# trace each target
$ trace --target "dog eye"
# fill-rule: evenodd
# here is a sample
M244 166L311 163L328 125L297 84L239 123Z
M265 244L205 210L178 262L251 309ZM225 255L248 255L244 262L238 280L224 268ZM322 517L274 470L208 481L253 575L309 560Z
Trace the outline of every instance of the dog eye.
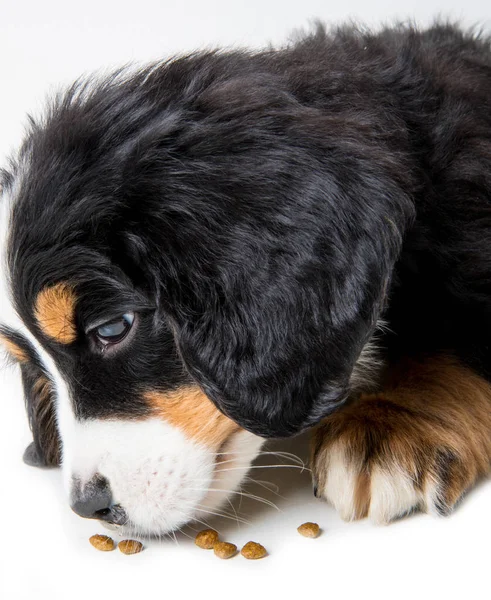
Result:
M130 331L133 325L135 317L134 313L125 313L125 314L117 318L107 322L95 328L93 332L98 341L104 346L111 344L116 344L122 341Z

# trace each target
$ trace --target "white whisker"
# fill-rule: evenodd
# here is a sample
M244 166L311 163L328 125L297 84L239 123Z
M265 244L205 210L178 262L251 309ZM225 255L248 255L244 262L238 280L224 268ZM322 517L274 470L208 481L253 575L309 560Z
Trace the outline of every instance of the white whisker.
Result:
M245 492L236 491L213 488L189 488L195 491L203 491L221 493L236 494L262 502L272 507L281 512L279 508L271 501L256 495Z
M273 468L296 468L301 470L302 473L305 470L311 472L310 468L304 466L279 464L280 465L257 465L241 467L237 467L222 469L216 469L216 473L232 471L239 470L260 469Z
M232 520L236 520L241 523L249 525L251 524L250 522L240 517L237 519L233 516L226 514L222 512L210 511L203 508L199 503L196 507L199 513L205 512L203 513L207 514L211 514L210 515L222 518L226 518Z
M260 480L255 479L249 476L245 476L244 481L252 482L250 483L255 484L257 484L278 496L282 497L284 497L279 494L279 486L271 482Z

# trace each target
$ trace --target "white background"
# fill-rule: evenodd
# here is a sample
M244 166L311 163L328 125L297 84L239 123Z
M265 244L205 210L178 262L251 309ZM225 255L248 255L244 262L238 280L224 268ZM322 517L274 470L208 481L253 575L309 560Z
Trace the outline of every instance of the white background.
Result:
M295 469L253 469L252 477L278 484L280 497L255 484L246 490L273 500L282 512L257 502L243 501L239 514L249 525L224 520L213 523L226 538L239 546L250 539L261 541L271 553L264 561L249 562L239 556L229 561L219 561L212 553L197 549L189 538L148 542L144 554L128 557L116 552L105 554L93 550L86 539L102 529L96 523L78 518L70 510L63 496L59 472L33 469L22 464L21 455L30 438L26 422L18 373L9 367L0 374L0 600L78 598L212 598L316 597L329 599L374 598L491 598L489 565L491 482L484 482L468 496L453 516L442 520L420 514L383 528L364 522L345 524L330 507L312 497L308 472ZM468 24L480 23L491 31L491 6L488 0L414 0L399 4L393 0L347 0L340 2L325 0L190 0L173 3L155 0L86 0L77 3L66 0L0 0L0 165L20 140L27 112L37 114L47 93L85 72L135 61L142 62L205 46L262 45L282 42L292 29L308 25L312 17L334 22L353 17L373 25L408 16L428 24L437 13L459 18ZM325 531L318 540L305 540L296 533L296 526L307 520L317 521ZM305 439L275 445L307 456Z

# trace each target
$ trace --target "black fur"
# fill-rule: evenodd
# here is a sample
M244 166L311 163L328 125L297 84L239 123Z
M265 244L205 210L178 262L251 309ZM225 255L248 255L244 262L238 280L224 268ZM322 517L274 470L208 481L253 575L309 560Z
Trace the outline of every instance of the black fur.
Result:
M146 414L140 391L151 388L171 389L196 381L221 410L245 428L264 436L289 436L313 424L340 405L349 394L351 373L379 318L387 319L390 332L380 341L388 356L443 348L453 352L490 378L491 322L491 40L444 24L422 32L404 26L373 34L350 27L327 32L322 28L282 50L199 53L152 66L135 74L120 73L101 81L78 82L53 103L44 122L33 124L17 165L3 183L9 189L27 160L13 220L9 264L17 307L24 321L36 332L32 308L39 290L61 280L76 285L78 340L66 348L40 336L73 387L79 415ZM90 324L132 309L140 315L133 342L112 357L100 357L84 332Z

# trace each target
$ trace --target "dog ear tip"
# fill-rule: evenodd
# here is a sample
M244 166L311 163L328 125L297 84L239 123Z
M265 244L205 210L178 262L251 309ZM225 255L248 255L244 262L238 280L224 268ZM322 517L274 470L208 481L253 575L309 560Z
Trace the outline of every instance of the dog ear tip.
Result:
M26 465L34 467L45 467L46 465L44 459L40 456L38 451L34 442L31 442L27 447L24 452L23 457L23 461Z

